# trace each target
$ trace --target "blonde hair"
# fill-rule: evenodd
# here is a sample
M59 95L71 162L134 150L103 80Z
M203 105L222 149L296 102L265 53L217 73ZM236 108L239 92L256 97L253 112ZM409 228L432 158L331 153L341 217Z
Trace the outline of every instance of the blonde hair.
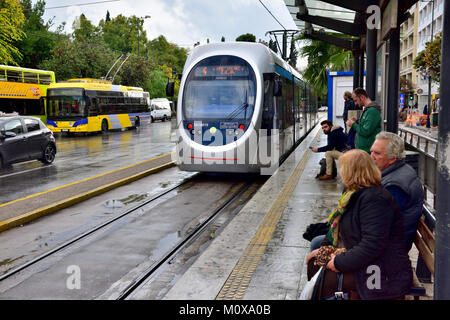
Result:
M365 187L369 187L375 185L381 185L381 173L373 160L367 152L359 149L354 149L347 152L339 158L340 168L340 173L342 181L348 190L356 190Z

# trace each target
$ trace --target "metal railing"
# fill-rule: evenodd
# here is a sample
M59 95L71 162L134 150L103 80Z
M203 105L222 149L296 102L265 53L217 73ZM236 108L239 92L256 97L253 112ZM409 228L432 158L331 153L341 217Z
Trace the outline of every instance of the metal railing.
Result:
M405 148L415 151L419 153L419 162L418 175L424 187L424 196L425 204L430 210L434 214L436 210L436 196L437 174L438 143L438 140L420 133L404 128L398 128L398 135L403 138L405 144Z

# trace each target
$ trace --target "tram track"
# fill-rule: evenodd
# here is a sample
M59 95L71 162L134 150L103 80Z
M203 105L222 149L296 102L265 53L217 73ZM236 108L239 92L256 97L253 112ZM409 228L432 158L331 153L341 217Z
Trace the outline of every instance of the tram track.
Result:
M97 226L93 227L79 235L69 240L29 261L0 276L0 282L27 268L52 255L77 242L98 231L127 216L139 209L170 193L171 192L190 182L200 174L196 174L176 185L146 200L127 210L115 217Z
M103 237L99 233L107 233L110 231L101 231L109 228L114 229L113 223L125 224L119 220L130 220L127 217L158 200L171 193L177 193L177 189L188 189L195 185L195 180L202 176L198 174L191 177L176 185L129 209L117 216L103 223L96 226L44 253L0 276L0 284L6 281L14 282L19 279L18 285L27 281L28 276L29 278L37 274L30 269L38 270L41 265L50 264L46 259L53 260L57 260L65 254L61 251L77 251L71 247L76 247L78 243L82 243L84 239L88 238ZM125 299L133 293L143 282L152 277L161 266L168 263L182 251L191 243L220 216L221 212L225 211L237 199L251 186L252 182L234 183L232 194L228 194L218 201L217 205L207 216L202 218L202 222L192 228L173 246L139 276L130 283L130 285L118 295L118 299ZM2 296L17 285L9 283L4 286L8 288L0 294ZM34 269L32 267L37 265Z

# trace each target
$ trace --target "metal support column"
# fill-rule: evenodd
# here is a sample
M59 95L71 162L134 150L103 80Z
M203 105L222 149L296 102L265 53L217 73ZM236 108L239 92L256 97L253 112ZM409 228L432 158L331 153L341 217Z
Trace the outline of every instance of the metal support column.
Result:
M366 44L367 63L366 72L366 90L370 99L374 101L375 100L377 71L376 69L377 33L377 29L367 29Z
M399 76L400 47L400 29L398 26L391 34L389 40L389 61L388 72L387 95L387 105L386 116L387 124L386 129L388 132L397 133L398 127L398 104Z
M354 51L353 52L354 61L353 85L353 90L359 87L360 75L360 52Z
M439 300L450 300L450 278L448 274L450 267L450 202L447 197L450 193L450 160L448 155L450 154L450 56L450 1L444 1L443 20L442 52L440 90L441 109L439 113L438 154L437 191L437 207L435 237L435 266L434 299Z
M364 88L364 79L365 61L365 54L363 50L360 55L360 61L359 65L360 69L359 74L359 82L358 87L363 88Z

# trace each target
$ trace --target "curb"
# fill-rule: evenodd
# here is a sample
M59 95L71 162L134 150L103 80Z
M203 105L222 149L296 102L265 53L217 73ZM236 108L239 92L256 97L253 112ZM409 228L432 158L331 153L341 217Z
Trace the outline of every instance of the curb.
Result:
M5 231L32 221L45 215L50 214L73 205L109 191L124 185L136 181L149 175L171 167L175 165L174 161L168 163L142 172L134 175L94 189L80 194L76 196L60 201L48 206L40 208L25 214L0 222L0 232Z

